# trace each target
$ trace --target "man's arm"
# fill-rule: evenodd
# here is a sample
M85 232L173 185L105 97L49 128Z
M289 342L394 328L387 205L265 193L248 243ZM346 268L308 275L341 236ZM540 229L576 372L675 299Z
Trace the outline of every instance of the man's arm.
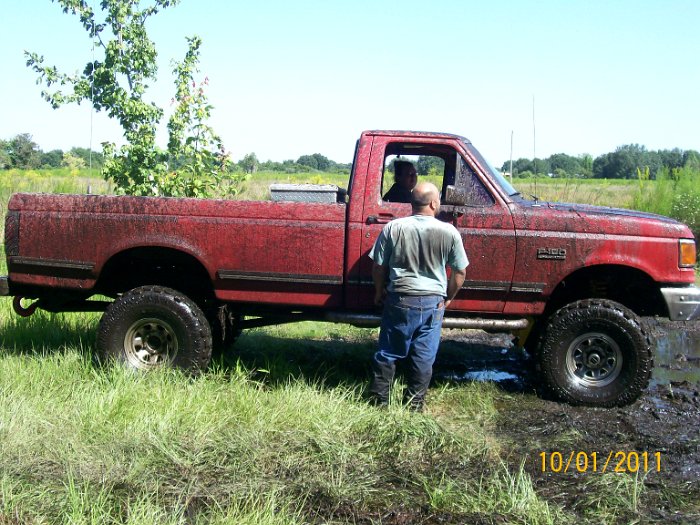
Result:
M457 294L461 288L464 282L466 275L466 268L459 270L453 268L449 280L447 290L447 297L445 303L445 307L446 309Z
M376 263L373 263L372 272L372 276L375 288L375 294L374 303L378 306L382 304L386 293L386 284L388 269L388 267L382 266Z

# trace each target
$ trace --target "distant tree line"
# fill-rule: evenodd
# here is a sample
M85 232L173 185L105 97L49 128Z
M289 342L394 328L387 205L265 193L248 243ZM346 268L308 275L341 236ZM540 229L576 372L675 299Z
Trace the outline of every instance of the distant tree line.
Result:
M521 158L513 161L513 177L525 178L543 176L562 178L590 178L623 179L637 178L639 171L654 179L660 172L686 167L700 170L700 153L694 150L684 150L678 149L650 151L637 143L618 147L614 152L604 154L594 158L587 154L576 156L558 153L543 159L529 159ZM103 153L75 146L68 151L56 149L45 152L34 142L31 134L23 133L7 140L0 140L0 169L30 169L66 167L72 169L86 168L91 164L97 171L102 168L104 160ZM270 160L260 162L255 153L249 153L238 162L230 164L230 170L251 174L260 171L291 173L315 171L323 172L350 173L351 164L337 163L318 153L300 156L297 160L290 159L279 162ZM445 163L437 157L420 156L415 164L419 175L441 174ZM500 169L504 172L510 172L510 161L505 161ZM393 171L391 164L388 171Z
M0 140L0 169L42 169L66 167L72 169L79 169L91 166L97 170L101 170L104 160L103 154L95 151L90 152L90 148L83 148L75 147L67 151L56 149L46 152L41 149L33 140L32 135L23 132L8 140Z
M68 151L57 149L45 152L35 143L31 134L23 133L7 140L0 140L0 169L44 169L66 167L73 169L88 167L92 161L92 167L99 171L102 167L104 162L104 155L100 152L93 151L91 160L89 148L74 147ZM288 173L294 173L314 171L344 173L350 173L351 164L337 163L318 153L300 156L297 160L287 160L279 162L269 160L263 162L259 161L255 153L249 153L236 163L231 163L230 170L251 174L257 171L272 171ZM172 163L175 167L179 163L175 158Z
M240 161L234 164L234 169L250 174L260 171L268 171L288 173L294 173L314 171L324 172L343 173L349 174L351 168L351 164L337 163L318 153L307 155L302 155L296 160L291 159L280 162L269 160L263 162L259 161L255 153L249 153L243 157Z
M522 158L513 161L513 176L524 178L543 176L562 178L583 178L626 179L637 178L639 172L647 174L649 178L654 179L662 172L671 172L675 169L686 167L700 170L700 153L694 150L685 150L678 149L650 151L637 143L618 147L614 152L603 154L594 159L588 154L573 156L562 153L555 154L543 159L528 159ZM510 161L505 161L500 169L504 172L510 172Z

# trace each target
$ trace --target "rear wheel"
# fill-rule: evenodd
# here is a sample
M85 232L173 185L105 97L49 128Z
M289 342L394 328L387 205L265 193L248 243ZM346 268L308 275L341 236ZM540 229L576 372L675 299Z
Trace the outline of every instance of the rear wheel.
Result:
M186 296L172 289L158 286L143 286L129 291L114 301L104 313L98 330L97 347L101 361L117 361L133 369L150 370L166 366L174 366L195 373L205 369L211 359L212 339L210 326L200 308Z
M545 328L538 353L538 363L546 386L556 397L569 403L594 406L619 406L631 403L639 397L648 384L653 366L653 360L650 340L639 319L632 311L613 301L594 299L574 302L560 309L549 320Z

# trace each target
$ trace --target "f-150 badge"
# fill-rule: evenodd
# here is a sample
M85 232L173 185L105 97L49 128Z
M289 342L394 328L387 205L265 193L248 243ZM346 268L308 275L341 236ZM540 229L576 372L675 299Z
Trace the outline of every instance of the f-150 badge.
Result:
M556 260L566 260L566 249L562 248L537 248L537 259Z

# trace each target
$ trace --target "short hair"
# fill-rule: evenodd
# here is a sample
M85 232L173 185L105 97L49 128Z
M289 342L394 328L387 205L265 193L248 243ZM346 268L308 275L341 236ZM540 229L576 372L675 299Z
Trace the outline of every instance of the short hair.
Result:
M394 163L394 169L395 179L406 174L408 169L411 167L415 168L412 162L403 160L395 160Z

